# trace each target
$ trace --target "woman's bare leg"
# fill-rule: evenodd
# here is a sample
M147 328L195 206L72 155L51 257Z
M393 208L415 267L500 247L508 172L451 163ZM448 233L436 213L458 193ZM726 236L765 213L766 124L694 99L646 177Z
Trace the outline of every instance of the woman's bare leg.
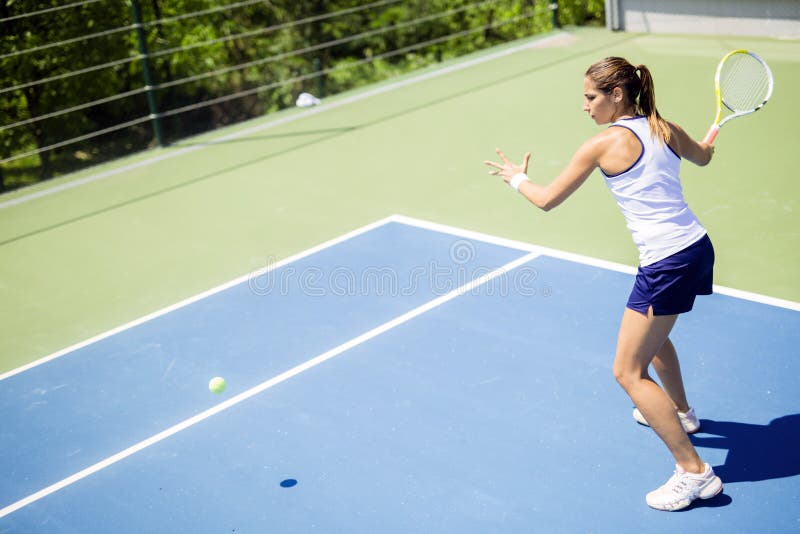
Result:
M614 366L615 377L656 433L662 440L675 458L677 464L689 473L703 473L704 465L682 427L675 410L675 404L668 394L652 380L648 373L648 367L667 341L669 334L677 319L677 315L661 316L654 316L651 308L646 315L626 308L621 323Z
M653 368L658 376L664 390L670 398L678 411L685 413L689 411L690 407L687 400L677 353L673 344L669 338L668 338L656 354L652 361Z

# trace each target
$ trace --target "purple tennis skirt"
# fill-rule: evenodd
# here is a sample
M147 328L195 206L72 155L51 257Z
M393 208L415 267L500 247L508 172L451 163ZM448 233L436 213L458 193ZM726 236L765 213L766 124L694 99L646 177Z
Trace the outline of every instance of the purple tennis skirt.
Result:
M713 246L707 234L700 239L684 249L666 258L645 267L640 266L627 305L630 309L646 314L652 305L654 315L673 315L687 312L691 310L697 295L712 295L713 269L715 257Z

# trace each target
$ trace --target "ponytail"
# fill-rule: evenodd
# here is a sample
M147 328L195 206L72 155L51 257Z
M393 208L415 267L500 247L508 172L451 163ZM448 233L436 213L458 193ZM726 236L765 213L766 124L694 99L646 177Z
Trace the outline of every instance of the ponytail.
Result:
M669 142L671 135L671 129L668 124L660 115L656 107L654 85L652 76L648 68L644 65L638 65L635 70L638 72L641 83L638 100L636 103L637 112L647 117L651 136L656 137L664 142Z
M609 95L616 86L621 88L628 103L634 106L635 113L645 116L648 120L651 136L658 138L663 143L669 142L671 135L671 129L669 125L659 114L656 107L653 77L645 64L635 67L622 57L608 57L590 66L586 74L595 84L597 88Z

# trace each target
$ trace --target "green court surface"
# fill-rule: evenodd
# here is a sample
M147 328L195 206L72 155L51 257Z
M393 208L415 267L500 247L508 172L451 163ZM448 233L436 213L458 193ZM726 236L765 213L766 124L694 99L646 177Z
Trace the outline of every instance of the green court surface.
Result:
M783 299L800 301L800 220L796 174L799 110L793 88L800 85L800 42L763 39L640 35L593 29L572 29L495 49L325 100L320 108L290 110L0 197L0 372L15 368L386 216L401 214L634 266L637 251L599 172L562 206L549 213L541 213L488 173L481 161L493 158L496 146L517 161L527 149L534 153L529 175L542 183L554 178L583 140L601 129L582 112L582 78L588 65L605 56L622 55L653 70L660 113L701 138L713 118L713 71L721 55L734 48L753 48L771 64L777 82L774 97L761 112L728 124L719 135L715 160L706 168L683 165L683 183L688 202L710 232L717 251L716 284Z

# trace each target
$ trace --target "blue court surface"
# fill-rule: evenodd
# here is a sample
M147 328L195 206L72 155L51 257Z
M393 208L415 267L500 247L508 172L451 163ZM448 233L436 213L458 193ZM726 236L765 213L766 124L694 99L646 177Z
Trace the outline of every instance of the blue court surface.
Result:
M610 373L618 325L633 278L633 269L401 217L391 217L330 242L0 377L1 437L0 532L49 533L132 532L251 533L271 532L374 533L606 532L800 532L800 361L800 306L720 288L713 296L699 298L694 311L680 318L672 336L680 354L689 397L704 425L692 441L725 482L724 494L675 514L648 509L643 495L666 481L674 468L670 455L651 430L633 422L630 402ZM227 380L228 389L219 395L208 392L207 381L218 374Z

